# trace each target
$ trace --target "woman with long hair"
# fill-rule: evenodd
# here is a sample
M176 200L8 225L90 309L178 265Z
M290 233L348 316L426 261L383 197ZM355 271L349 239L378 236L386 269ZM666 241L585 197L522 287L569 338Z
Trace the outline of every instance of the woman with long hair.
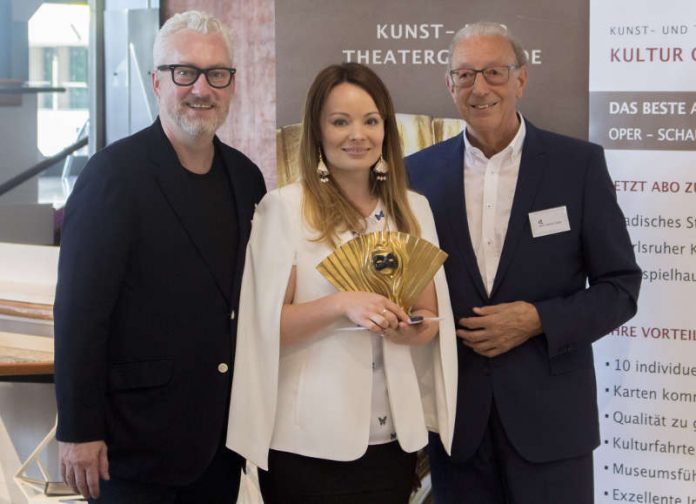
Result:
M254 218L242 288L237 346L227 445L260 467L261 491L266 503L407 503L414 482L415 452L427 443L427 429L438 430L445 443L451 440L456 394L456 354L454 328L444 274L441 268L408 312L386 297L372 292L340 292L315 269L337 247L358 236L379 231L402 231L438 244L432 215L425 198L407 190L407 182L393 104L387 89L375 73L363 65L349 63L327 67L316 76L306 100L300 149L301 181L269 192L259 205ZM422 316L422 323L411 323Z

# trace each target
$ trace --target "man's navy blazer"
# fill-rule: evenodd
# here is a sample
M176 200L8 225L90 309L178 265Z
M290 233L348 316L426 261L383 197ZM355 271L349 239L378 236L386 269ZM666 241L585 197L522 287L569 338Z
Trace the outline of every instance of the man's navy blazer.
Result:
M259 168L240 152L215 140L216 155L221 155L230 180L238 223L239 240L232 288L221 284L220 274L211 266L210 251L195 224L193 203L187 182L188 178L158 120L153 125L94 154L81 175L67 203L61 243L55 310L55 378L59 418L57 438L65 442L106 441L112 477L166 484L187 484L203 472L224 440L235 345L237 307L246 246L255 205L266 191Z
M460 461L472 456L482 440L493 401L509 438L522 456L536 463L589 454L600 442L592 343L635 315L641 275L600 146L544 131L527 122L520 167L509 223L498 269L490 295L486 293L470 238L464 198L464 142L462 134L406 158L412 188L428 197L434 214L441 247L449 254L445 266L455 320L474 315L471 308L521 300L535 304L545 333L496 358L480 356L459 342L458 348L459 370L458 398L452 458ZM571 230L533 238L528 213L562 206L566 207Z

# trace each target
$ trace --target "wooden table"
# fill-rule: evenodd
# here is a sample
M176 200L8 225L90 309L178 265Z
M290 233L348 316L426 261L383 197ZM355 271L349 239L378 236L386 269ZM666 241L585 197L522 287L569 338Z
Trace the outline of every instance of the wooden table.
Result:
M53 352L34 351L16 347L4 346L0 346L0 376L13 376L44 375L53 374L54 369L53 358Z
M48 375L53 374L54 369L53 356L53 351L40 351L28 349L18 346L3 345L0 345L0 377L26 376L35 375Z
M54 371L54 361L53 342L52 338L12 332L0 332L0 381L35 381L49 381ZM0 299L0 315L17 319L26 319L48 321L52 321L52 305L31 303Z
M57 279L58 248L0 242L0 383L0 459L0 501L4 502L7 495L10 502L27 502L24 486L17 486L13 479L22 464L15 442L23 446L35 446L48 428L47 422L55 418L55 405L51 386L33 385L37 383L49 383L53 381L54 368L52 307ZM52 472L56 472L54 464L50 464ZM37 473L32 465L32 476Z
M28 379L48 376L52 376L54 369L54 361L53 342L52 338L43 337L23 334L0 332L0 381L28 381Z
M18 301L14 300L0 299L0 315L31 319L53 321L52 305Z

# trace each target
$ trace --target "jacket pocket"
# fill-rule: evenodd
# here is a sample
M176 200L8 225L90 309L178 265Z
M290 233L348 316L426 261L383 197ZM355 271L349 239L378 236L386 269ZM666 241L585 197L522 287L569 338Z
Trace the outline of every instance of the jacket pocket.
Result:
M550 373L553 375L558 375L567 373L581 369L589 368L593 366L593 356L591 346L582 346L558 355L550 359Z
M109 388L112 392L133 390L157 387L165 385L169 383L172 377L173 367L173 360L168 359L137 361L115 364L111 366L109 373Z

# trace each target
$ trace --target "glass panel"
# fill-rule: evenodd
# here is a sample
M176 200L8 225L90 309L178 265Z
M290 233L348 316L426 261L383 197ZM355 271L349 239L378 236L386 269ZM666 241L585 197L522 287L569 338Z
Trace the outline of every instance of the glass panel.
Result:
M27 68L28 83L18 79L15 85L40 90L13 95L11 100L0 93L0 120L7 131L0 139L0 152L7 153L0 160L0 187L68 147L87 134L89 97L88 80L89 8L86 1L82 4L72 1L67 3L45 2L32 13L27 12L26 28L28 48L18 66ZM62 208L75 181L87 159L87 148L85 147L50 164L39 174L0 194L0 242L52 244L56 241L55 231L62 218Z
M37 114L37 147L44 156L51 156L78 140L79 133L88 122L89 93L87 87L88 71L89 17L88 5L71 5L52 3L44 3L29 20L30 60L37 48L44 64L39 67L29 62L30 69L40 67L43 75L30 75L30 79L55 87L65 88L66 92L41 94ZM63 205L79 171L78 167L84 165L81 158L86 158L86 148L73 156L80 156L80 162L70 159L57 163L46 171L39 179L38 198L39 203L51 203L58 207Z

